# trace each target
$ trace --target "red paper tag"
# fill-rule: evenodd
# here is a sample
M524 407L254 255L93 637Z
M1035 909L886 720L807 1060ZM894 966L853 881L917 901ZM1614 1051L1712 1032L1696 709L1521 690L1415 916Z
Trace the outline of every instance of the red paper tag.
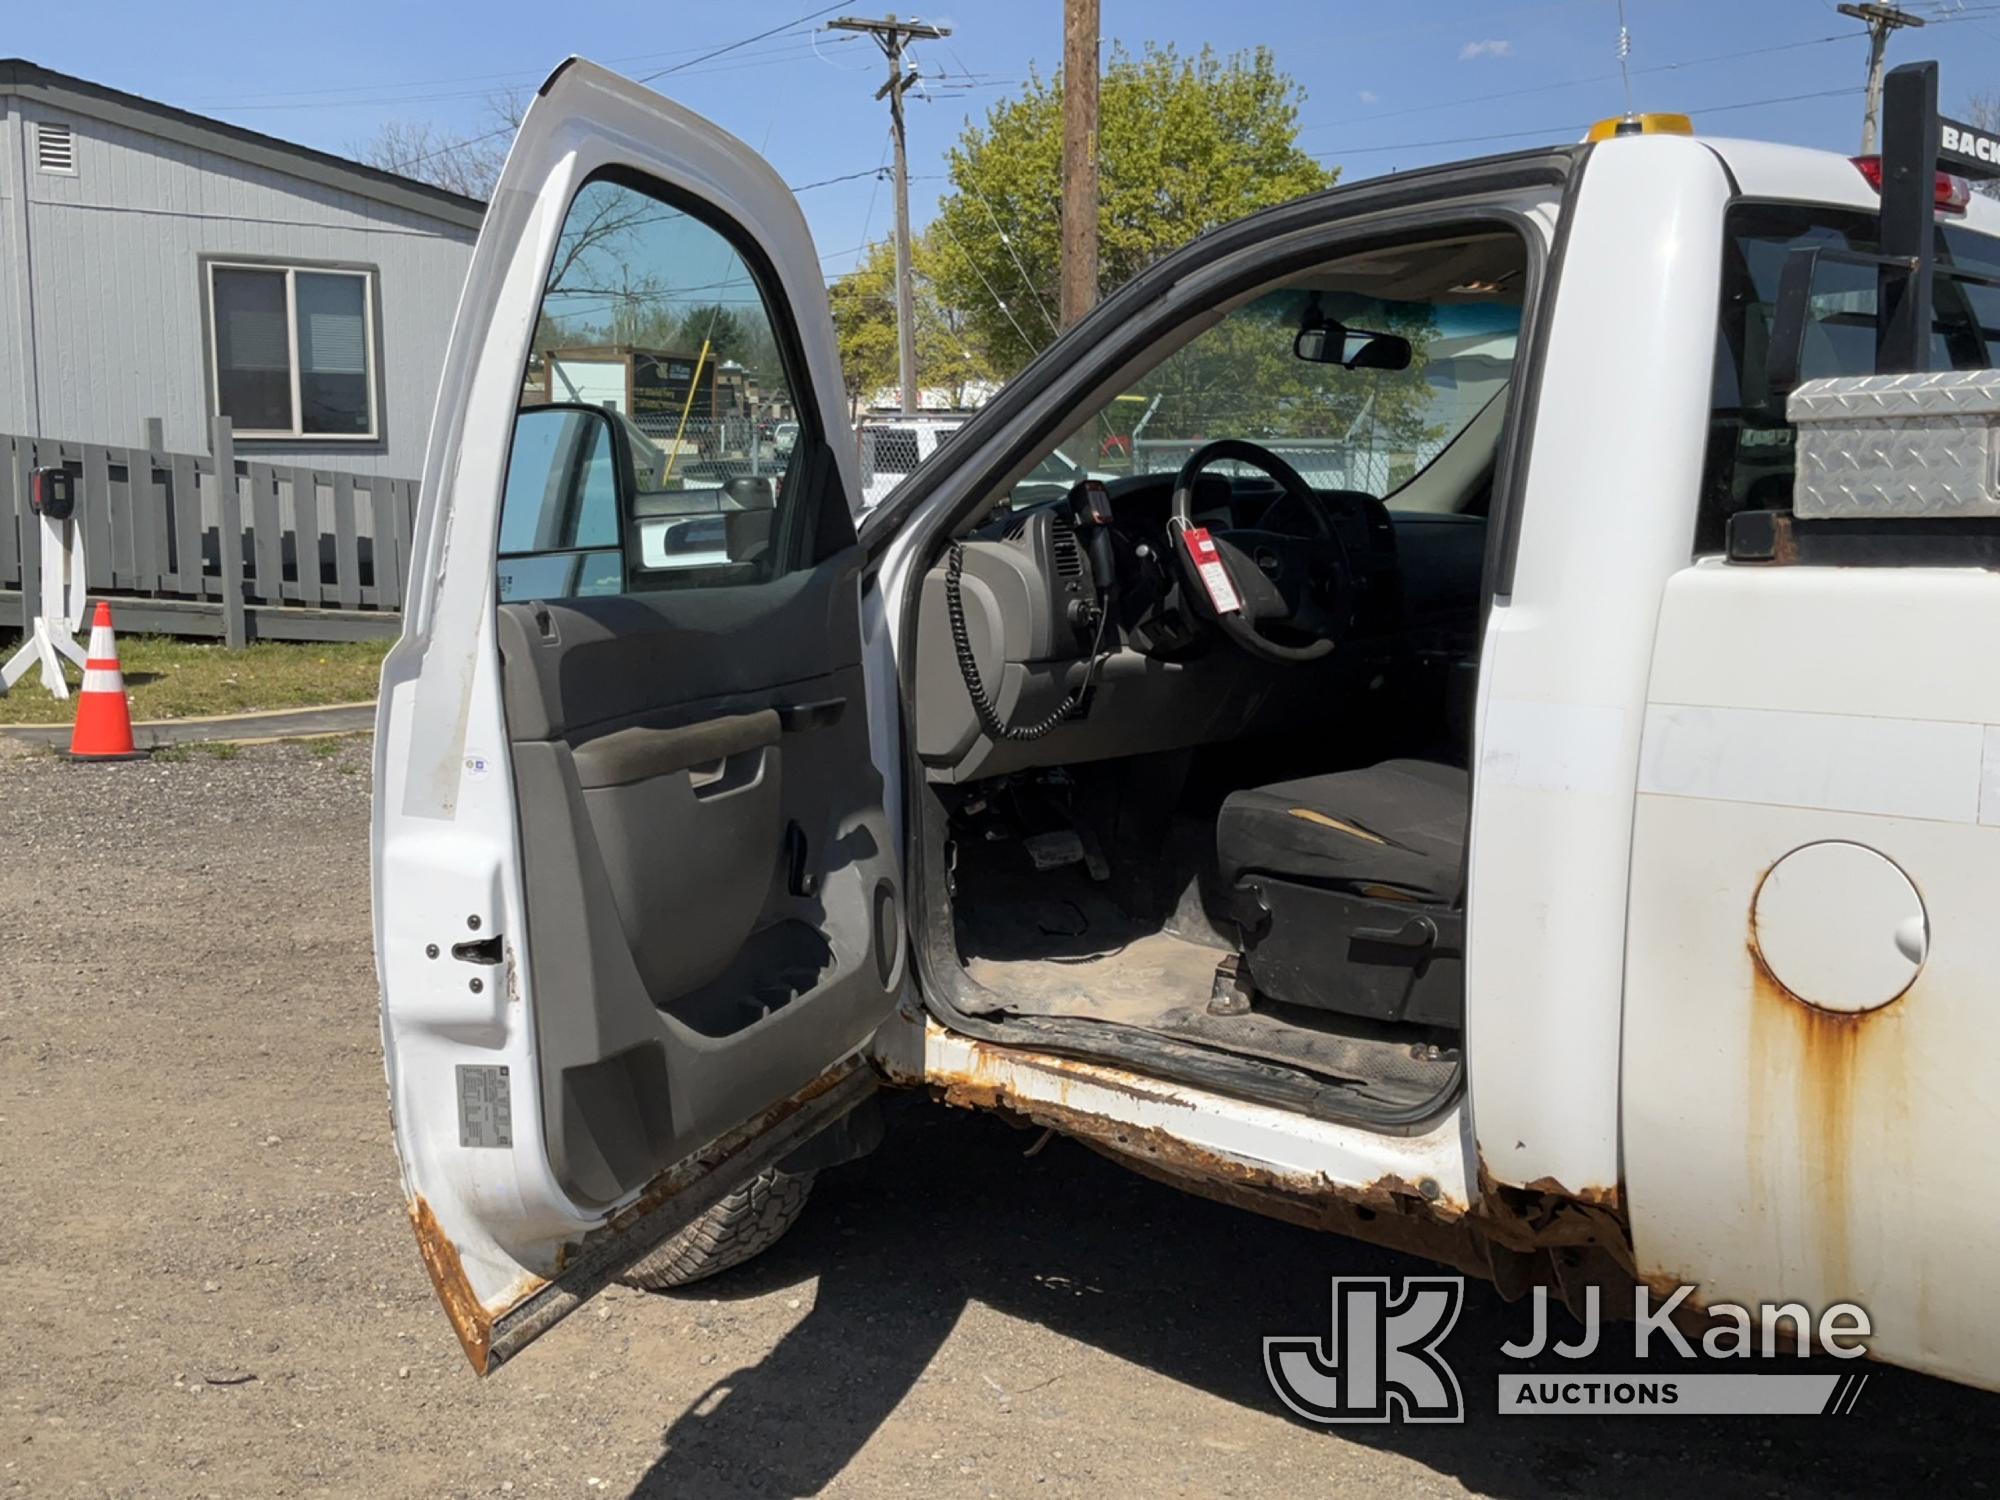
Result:
M1240 612L1242 603L1208 529L1204 527L1187 527L1182 532L1183 542L1205 588L1212 606L1218 614Z

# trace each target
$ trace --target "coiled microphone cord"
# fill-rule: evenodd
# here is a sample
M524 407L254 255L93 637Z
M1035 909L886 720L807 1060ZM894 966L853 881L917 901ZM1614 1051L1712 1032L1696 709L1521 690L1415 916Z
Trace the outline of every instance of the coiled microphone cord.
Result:
M1082 705L1090 690L1100 659L1099 653L1110 611L1108 600L1099 601L1099 615L1083 682L1045 717L1030 724L1012 726L1002 723L997 706L985 690L970 642L962 595L963 546L955 540L949 547L945 576L945 595L954 653L977 719L983 731L993 740L1019 742L1037 740L1054 731Z

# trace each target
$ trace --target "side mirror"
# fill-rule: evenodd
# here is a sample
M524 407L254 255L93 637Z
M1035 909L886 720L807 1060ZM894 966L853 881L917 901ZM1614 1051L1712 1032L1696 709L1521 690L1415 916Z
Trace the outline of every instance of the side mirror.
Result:
M1347 328L1337 323L1330 322L1300 329L1295 338L1294 351L1296 357L1307 362L1338 365L1349 370L1366 369L1396 371L1408 368L1414 355L1408 339L1392 334Z
M508 462L499 551L504 555L617 548L621 494L620 456L610 419L601 409L552 403L518 410Z

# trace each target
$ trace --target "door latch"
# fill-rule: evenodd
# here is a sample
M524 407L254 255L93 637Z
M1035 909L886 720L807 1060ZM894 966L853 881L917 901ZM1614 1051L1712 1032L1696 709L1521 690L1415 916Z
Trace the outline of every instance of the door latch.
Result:
M485 938L457 943L451 947L451 956L456 960L483 965L498 965L502 960L502 935L496 934Z

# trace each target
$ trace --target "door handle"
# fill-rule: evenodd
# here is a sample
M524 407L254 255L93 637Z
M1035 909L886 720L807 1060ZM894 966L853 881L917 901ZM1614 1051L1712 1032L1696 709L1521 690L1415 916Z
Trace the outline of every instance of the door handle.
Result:
M842 717L847 701L843 696L792 705L780 706L777 710L781 731L787 733L830 727Z

